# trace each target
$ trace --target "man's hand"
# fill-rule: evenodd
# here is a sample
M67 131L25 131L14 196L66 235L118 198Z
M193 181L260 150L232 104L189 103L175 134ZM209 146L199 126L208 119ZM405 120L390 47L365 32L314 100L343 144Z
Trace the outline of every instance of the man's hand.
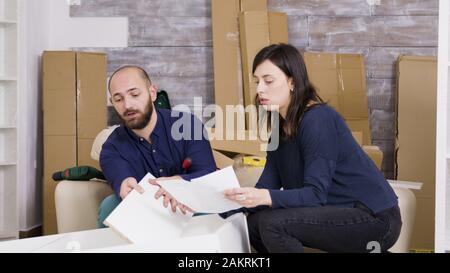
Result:
M251 187L245 187L243 188L237 188L226 190L224 192L225 197L230 200L238 203L242 206L247 208L251 208L262 205L266 205L271 206L272 204L272 200L269 191L266 189L259 189Z
M155 195L155 199L159 199L162 195L164 198L163 203L164 207L168 208L168 206L170 202L172 212L176 213L176 208L178 207L183 214L186 214L186 212L194 212L190 208L180 203L166 191L157 183L157 180L174 180L183 179L179 176L173 176L171 177L162 177L155 179L151 179L150 178L149 183L153 185L159 186L160 188Z
M138 184L137 180L133 177L127 177L122 183L120 189L120 196L122 199L122 200L134 189L136 189L140 194L144 193L144 190Z

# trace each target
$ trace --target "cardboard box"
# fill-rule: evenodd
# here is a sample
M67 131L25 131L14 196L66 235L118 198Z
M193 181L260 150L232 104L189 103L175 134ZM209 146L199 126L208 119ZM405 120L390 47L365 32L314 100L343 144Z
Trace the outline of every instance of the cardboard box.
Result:
M362 133L362 140L361 145L371 145L371 131L369 125L369 118L365 119L345 119L345 121L348 127L353 131L358 131Z
M382 169L382 165L383 153L379 148L378 146L362 146L363 151L364 151L375 164L380 171Z
M109 228L91 230L38 237L27 239L9 241L0 243L0 253L8 252L19 253L30 253L97 252L107 253L114 252L214 252L237 253L250 253L250 246L246 218L244 214L240 213L232 216L226 219L221 218L216 214L192 217L179 238L171 238L161 234L148 233L153 239L146 242L132 244L121 237Z
M351 132L356 141L361 147L363 150L375 164L380 171L382 168L383 153L378 146L375 146L363 145L363 132L359 131L353 131Z
M371 145L371 136L369 124L369 112L366 91L366 76L363 56L358 54L322 53L304 52L304 58L310 80L317 90L321 98L328 102L330 106L334 107L344 118L352 131L363 131L363 145Z
M51 178L54 172L78 165L89 165L99 168L98 163L90 159L90 152L93 141L96 136L106 125L107 114L106 109L106 74L107 68L106 55L102 53L87 53L68 51L45 51L42 56L43 74L43 105L44 143L43 212L43 234L52 234L57 232L54 196L56 182Z
M351 131L352 134L357 143L361 146L362 146L363 139L363 135L362 131Z
M230 105L235 106L240 105L244 105L243 93L242 74L238 20L239 13L242 11L263 11L267 9L267 0L212 0L211 4L212 26L213 48L214 74L215 100L215 104L219 106L225 114L225 105Z
M106 109L107 95L107 89L106 85L107 81L107 59L105 54L101 53L93 53L77 52L76 56L77 58L77 67L76 71L77 75L77 80L76 84L77 90L77 139L94 139L100 131L106 127L107 119Z
M226 132L223 132L223 139L213 139L212 137L216 132L216 130L211 128L206 127L207 132L209 137L209 141L211 146L214 150L231 152L252 155L261 156L265 157L266 155L265 150L267 146L267 143L260 140L250 140L250 131L243 131L242 134L244 136L244 140L240 140L236 137L232 140L226 140ZM217 132L220 136L219 132Z
M436 205L435 198L431 198L417 197L417 207L415 221L412 233L410 247L412 249L425 250L429 250L434 251L435 229L435 207ZM421 191L413 191L417 195Z
M213 155L217 168L222 169L226 167L231 166L234 164L234 160L228 157L219 151L213 150Z
M43 98L43 108L44 112L43 121L43 135L76 136L76 70L76 56L74 52L68 52L65 54L52 54L44 53L43 60L43 89L44 93Z
M435 170L436 148L436 120L437 88L437 62L435 57L400 56L397 65L397 98L396 113L397 119L395 173L396 179L423 182L423 189L415 193L418 199L435 199ZM433 238L429 235L434 229L434 218L434 210L430 206L422 207L419 201L416 217L416 222L422 226L415 226L416 231L412 244L414 248L433 248L434 243Z
M241 12L248 11L263 11L267 10L267 0L240 0L239 3L240 10ZM226 1L222 1L220 2L224 2ZM236 18L237 20L237 15Z
M419 197L434 198L435 192L435 159L436 137L437 70L437 62L435 57L404 56L400 56L398 60L398 79L396 117L397 126L396 137L396 153L395 170L397 179L423 182L423 187L422 191L417 193Z
M278 43L288 43L288 32L287 15L284 13L261 11L246 11L239 14L239 23L241 47L242 64L244 85L244 104L246 108L249 105L254 105L254 101L256 96L256 85L253 77L252 68L254 59L257 53L263 48L271 44ZM246 117L246 129L250 129L248 122L248 117Z
M100 170L99 162L98 161L93 159L90 155L94 139L83 139L79 138L78 141L78 158L77 165L82 166L91 166L96 168Z

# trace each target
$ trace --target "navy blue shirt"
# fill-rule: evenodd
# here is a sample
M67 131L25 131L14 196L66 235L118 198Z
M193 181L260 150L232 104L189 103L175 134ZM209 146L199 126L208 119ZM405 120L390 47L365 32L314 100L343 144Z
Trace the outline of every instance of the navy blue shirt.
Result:
M353 207L356 202L361 202L375 213L397 205L397 197L389 184L373 162L356 142L342 117L332 107L322 104L313 107L305 113L298 129L295 141L283 141L280 137L280 143L278 149L268 152L266 165L256 187L269 189L273 208L311 207L328 205L346 207Z
M104 143L100 155L100 166L107 180L111 185L117 196L120 197L120 187L123 180L129 177L134 177L138 182L149 172L156 177L164 177L176 175L180 175L183 179L188 180L199 177L217 170L209 141L205 138L206 134L202 122L191 114L175 112L175 117L171 116L172 111L165 109L155 109L157 116L157 121L154 129L150 136L151 143L135 134L133 131L125 126L121 126L115 129ZM183 138L178 140L172 137L171 130L175 122L174 130L183 134ZM182 169L183 161L189 157L192 163L188 169ZM190 124L190 128L178 125L185 121Z

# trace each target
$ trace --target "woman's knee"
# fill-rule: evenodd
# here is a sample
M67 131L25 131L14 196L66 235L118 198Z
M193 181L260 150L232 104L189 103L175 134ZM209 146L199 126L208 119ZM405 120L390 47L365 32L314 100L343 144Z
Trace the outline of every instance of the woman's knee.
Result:
M248 215L247 219L249 230L250 231L258 231L258 234L261 228L268 224L271 220L266 218L271 217L270 214L270 210L268 209L266 210L261 211L254 213L252 213Z
M284 217L282 214L283 210L276 210L270 209L272 210L266 210L261 216L259 221L259 225L262 227L269 228L275 228L281 225L283 221Z
M250 232L255 231L257 231L259 228L259 224L260 212L255 212L257 213L252 213L247 216L247 220L248 228Z
M268 236L268 234L272 234L282 232L283 225L279 215L276 210L269 209L267 210L261 211L250 216L249 215L248 221L249 229L250 233L257 233L260 238Z

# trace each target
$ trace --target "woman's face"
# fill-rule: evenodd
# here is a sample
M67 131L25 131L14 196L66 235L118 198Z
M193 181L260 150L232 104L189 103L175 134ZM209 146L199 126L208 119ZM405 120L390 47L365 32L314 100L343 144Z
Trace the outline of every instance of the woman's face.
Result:
M257 85L256 89L259 103L268 111L273 111L278 110L282 117L285 118L287 110L291 97L291 89L293 88L292 79L287 77L285 73L270 61L266 60L257 67L254 74L254 78Z

